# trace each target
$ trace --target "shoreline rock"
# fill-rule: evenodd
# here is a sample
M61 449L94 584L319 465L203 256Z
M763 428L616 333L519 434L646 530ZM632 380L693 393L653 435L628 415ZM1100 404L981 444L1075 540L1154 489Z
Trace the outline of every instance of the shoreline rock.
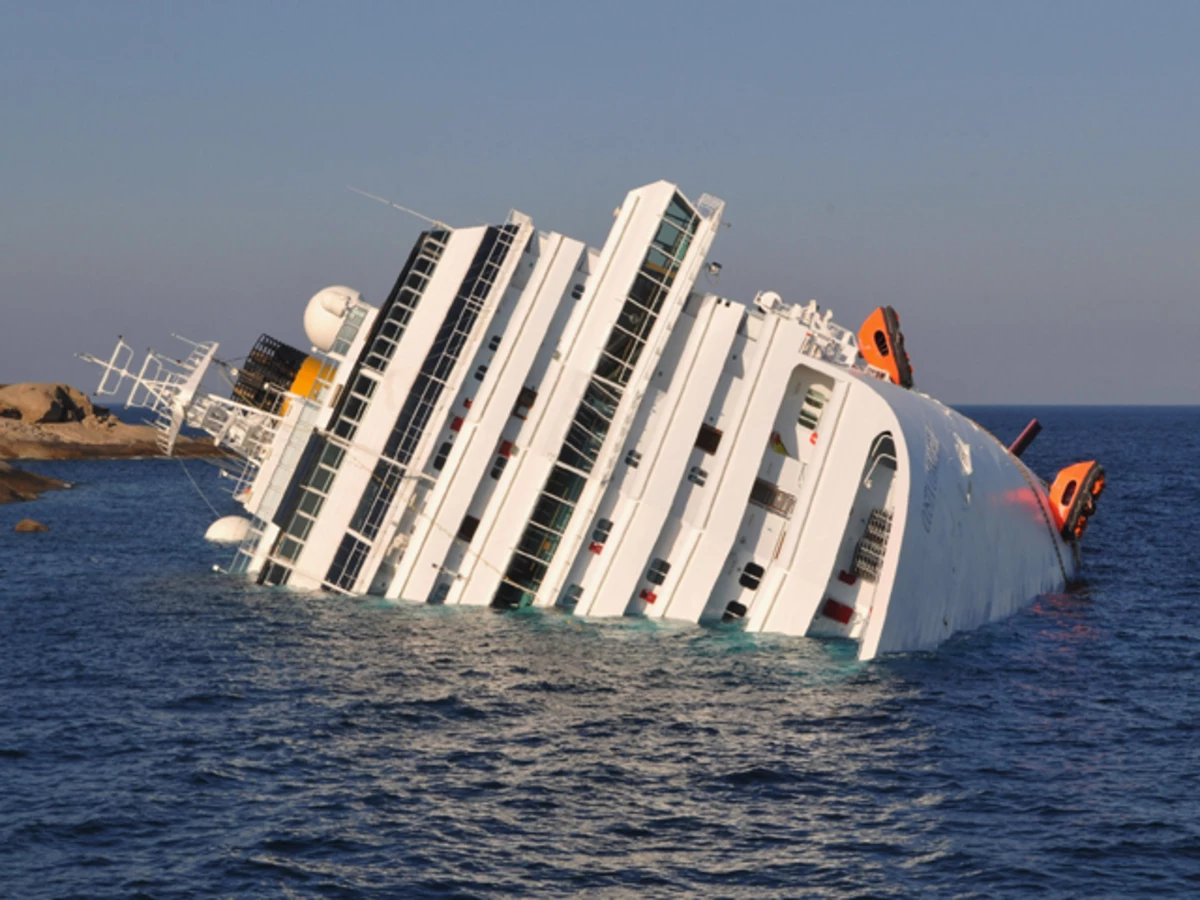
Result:
M22 383L0 387L0 459L19 460L124 459L161 456L156 441L157 432L150 425L133 425L122 422L107 410L93 405L83 393L65 384ZM226 452L208 440L180 436L176 444L174 455L187 458L227 456Z
M72 486L66 482L18 469L0 461L0 504L35 500L45 491L66 489Z

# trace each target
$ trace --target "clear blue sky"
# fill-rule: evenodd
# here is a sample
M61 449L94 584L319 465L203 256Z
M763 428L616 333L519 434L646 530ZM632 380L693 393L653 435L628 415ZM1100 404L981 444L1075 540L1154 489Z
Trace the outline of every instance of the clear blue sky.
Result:
M726 199L728 220L712 256L724 264L720 292L745 301L761 288L832 307L839 321L855 327L876 304L891 303L902 317L919 386L950 402L1200 403L1195 364L1200 325L1200 3L1018 3L675 4L477 3L0 3L0 381L68 380L90 390L95 376L70 356L76 349L107 353L117 332L165 351L171 332L221 340L223 355L240 356L262 330L303 345L300 315L308 296L327 284L346 283L381 301L417 232L417 222L345 190L352 183L460 225L499 219L513 206L533 215L536 224L599 244L626 189L661 177Z

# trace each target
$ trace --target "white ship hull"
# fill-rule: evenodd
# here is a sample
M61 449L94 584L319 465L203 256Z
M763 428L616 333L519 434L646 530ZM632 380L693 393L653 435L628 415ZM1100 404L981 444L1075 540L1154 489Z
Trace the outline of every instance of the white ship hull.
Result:
M232 400L196 391L216 345L201 345L184 371L155 378L153 367L126 372L122 346L106 364L105 391L114 375L131 379L159 415L168 448L183 421L204 428L247 461L235 493L252 518L232 568L263 583L456 605L549 606L583 616L643 616L690 622L740 620L747 630L857 640L861 657L933 647L950 635L1007 615L1039 594L1061 590L1074 573L1078 553L1044 484L989 433L906 383L904 347L871 349L816 308L762 293L750 307L692 290L701 274L720 270L705 259L720 224L724 204L706 195L695 205L661 181L629 193L600 251L559 234L539 232L518 212L503 225L454 230L439 224L421 235L387 300L377 309L348 288L330 288L313 297L305 316L313 357L263 336L240 373Z

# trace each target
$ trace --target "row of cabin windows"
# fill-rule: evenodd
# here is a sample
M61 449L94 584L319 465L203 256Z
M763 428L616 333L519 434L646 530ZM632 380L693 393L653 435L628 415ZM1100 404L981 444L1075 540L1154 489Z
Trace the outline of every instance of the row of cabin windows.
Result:
M385 371L412 314L419 302L444 248L449 233L438 230L423 236L420 249L408 275L402 272L403 286L399 280L394 290L395 296L380 323L369 353L361 365L379 372ZM348 441L353 439L377 385L374 379L360 371L354 381L346 404L330 429L332 433ZM292 562L297 558L323 502L323 497L314 500L315 508L295 511L276 548ZM304 487L327 493L340 464L343 451L327 443L320 463L310 475ZM339 586L347 567L361 566L361 554L356 553L353 560L344 553L337 580L332 583ZM273 583L284 583L291 570L283 570L283 575L267 573L276 579ZM340 385L332 405L337 409L342 389Z
M719 446L723 432L706 424L702 424L695 445L709 455L715 455ZM637 468L642 460L642 454L636 450L629 450L625 458L625 463L632 468ZM699 467L693 467L689 475L689 479L702 486L708 473Z
M531 602L557 550L558 540L541 538L541 528L533 523L543 509L558 509L558 484L578 480L579 489L566 499L563 528L573 511L575 503L606 439L612 421L588 400L595 390L610 393L614 409L619 403L645 347L645 341L667 296L700 220L679 194L675 194L664 217L664 225L652 243L621 311L635 331L627 331L619 319L610 332L589 383L588 390L572 418L571 426L530 520L509 563L492 603L501 606L516 606ZM640 462L641 455L632 450L629 459Z
M445 441L439 448L433 461L432 466L435 471L442 471L452 448L452 441ZM506 466L508 459L508 455L500 454L496 458L490 473L490 477L496 480L500 478Z
M766 571L762 566L753 562L746 564L739 579L739 585L750 590L757 590ZM664 583L671 568L670 563L663 559L655 557L651 562L645 577L649 583L656 586L660 586ZM598 540L594 533L593 537Z
M530 411L537 397L537 391L527 387L523 387L514 407L513 416L524 420ZM452 444L452 440L447 440L441 444L433 461L432 466L435 471L442 471L447 460ZM490 476L498 480L506 462L506 458L502 456L497 462ZM486 370L486 365L480 368Z

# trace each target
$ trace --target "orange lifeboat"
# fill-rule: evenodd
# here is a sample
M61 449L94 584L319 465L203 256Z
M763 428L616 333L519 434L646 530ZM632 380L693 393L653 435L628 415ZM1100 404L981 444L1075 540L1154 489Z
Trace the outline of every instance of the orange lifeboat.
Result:
M871 365L885 371L894 383L906 388L913 387L912 366L905 349L904 337L899 327L899 316L891 305L877 309L867 317L858 334L859 348L865 360Z
M1096 501L1103 491L1105 484L1105 473L1103 467L1093 460L1073 464L1060 471L1050 488L1050 501L1053 514L1064 540L1076 540L1082 537L1096 508Z

